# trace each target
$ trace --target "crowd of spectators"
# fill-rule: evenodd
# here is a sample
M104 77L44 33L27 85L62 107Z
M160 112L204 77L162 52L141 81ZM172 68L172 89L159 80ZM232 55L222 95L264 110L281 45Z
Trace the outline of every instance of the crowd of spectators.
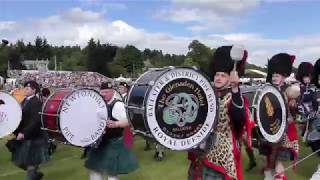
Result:
M20 85L27 81L31 80L35 80L44 87L67 88L86 87L90 87L94 88L96 87L100 87L101 83L102 82L106 81L110 81L110 79L100 74L95 72L69 71L49 71L45 72L20 70L12 70L8 72L8 77L11 78L16 79L15 85Z

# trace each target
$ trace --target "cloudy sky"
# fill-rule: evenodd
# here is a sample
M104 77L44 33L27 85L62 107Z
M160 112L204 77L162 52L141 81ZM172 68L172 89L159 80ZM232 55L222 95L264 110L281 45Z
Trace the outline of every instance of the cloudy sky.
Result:
M144 48L159 49L166 53L184 54L188 52L187 46L192 40L196 39L211 47L217 47L223 45L242 44L249 50L249 62L261 65L266 64L267 59L276 53L287 52L296 55L297 59L295 65L303 61L313 62L320 57L320 25L319 21L320 13L320 1L312 0L203 0L128 0L124 1L90 0L0 0L0 38L15 42L18 38L27 41L34 41L36 36L46 37L49 43L57 45L79 45L83 47L91 37L98 39L103 43L107 42L121 46L132 44L143 50Z

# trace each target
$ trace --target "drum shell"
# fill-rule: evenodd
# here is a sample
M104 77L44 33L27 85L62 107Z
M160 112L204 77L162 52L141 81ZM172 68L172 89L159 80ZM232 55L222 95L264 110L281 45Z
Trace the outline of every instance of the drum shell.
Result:
M166 69L158 69L153 71L149 71L140 76L140 77L134 84L130 90L126 104L127 108L127 115L129 119L129 121L134 132L141 135L149 137L152 137L146 121L146 116L145 112L146 100L154 82L163 74L170 70L169 68L164 68Z
M64 136L62 135L61 130L59 124L60 118L59 120L59 115L61 110L61 106L65 98L73 92L73 90L69 89L60 89L48 97L46 101L43 105L42 113L41 114L41 119L43 130L47 131L48 135L51 140L55 140L63 143L67 143L67 142Z

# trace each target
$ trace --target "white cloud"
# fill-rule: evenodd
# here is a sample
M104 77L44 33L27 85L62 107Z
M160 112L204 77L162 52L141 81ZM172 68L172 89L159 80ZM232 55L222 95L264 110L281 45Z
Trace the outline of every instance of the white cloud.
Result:
M186 28L196 33L215 30L224 31L230 30L234 26L241 20L239 17L252 9L257 7L259 2L256 0L230 0L226 1L220 0L174 0L172 7L160 10L155 16L156 17L164 20L181 23L188 23L189 27Z
M308 61L312 62L320 57L320 34L306 35L302 35L285 39L277 39L267 38L260 34L252 33L243 33L213 34L204 36L196 35L188 37L180 36L176 36L169 33L160 32L152 33L145 30L136 28L124 21L118 20L110 22L102 18L102 12L98 13L77 8L61 14L43 18L16 22L10 21L0 22L0 30L1 38L9 39L10 43L22 38L26 42L30 41L33 42L36 36L46 37L49 43L55 45L79 45L84 48L91 37L98 39L103 43L111 43L120 46L124 46L128 44L132 44L142 50L146 48L162 50L165 53L186 54L188 51L188 46L191 41L196 39L210 47L217 47L223 45L242 44L249 50L249 62L261 65L266 64L268 58L277 53L283 52L294 53L297 57L296 63L303 61ZM72 16L72 14L76 11L79 16ZM84 14L89 16L84 18Z
M4 22L0 22L0 31L8 30L12 30L16 28L17 26L17 24L13 21L2 21Z

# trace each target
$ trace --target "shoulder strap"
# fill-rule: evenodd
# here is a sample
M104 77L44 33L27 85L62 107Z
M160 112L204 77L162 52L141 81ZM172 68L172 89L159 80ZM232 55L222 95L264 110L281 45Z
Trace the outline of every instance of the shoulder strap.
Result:
M121 102L122 101L118 99L114 99L109 105L108 103L108 114L111 120L115 120L112 115L112 111L114 106L117 102Z

